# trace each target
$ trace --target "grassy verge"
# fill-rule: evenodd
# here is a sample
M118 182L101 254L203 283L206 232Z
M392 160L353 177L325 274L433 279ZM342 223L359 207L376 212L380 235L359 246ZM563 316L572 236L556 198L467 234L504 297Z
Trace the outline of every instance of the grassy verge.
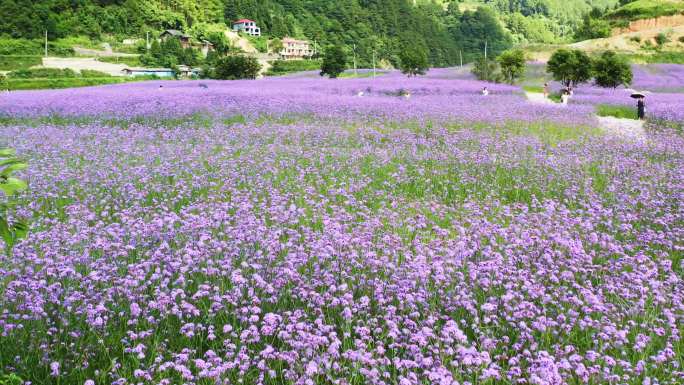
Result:
M14 79L7 79L8 89L11 90L25 90L48 89L56 89L78 87L92 86L123 83L131 80L127 78L117 77L104 77L102 78L64 78Z
M119 64L123 64L132 67L144 67L139 58L140 57L99 57L98 61L109 63Z
M42 65L42 56L26 55L0 55L0 71L11 71L28 68L33 66Z
M596 106L596 112L598 116L606 117L607 116L626 119L637 119L637 114L635 108L629 106L625 106L609 105L602 104Z
M670 64L684 64L684 52L680 51L661 51L651 54L639 54L629 55L630 59L634 62L638 63L651 64L665 63Z
M372 71L364 72L359 72L355 73L352 71L350 72L345 72L339 75L339 78L366 78L373 77L374 73ZM375 75L380 76L385 74L385 73L381 71L377 71Z
M320 70L321 62L317 60L291 60L287 61L279 60L272 63L272 67L266 74L266 76L275 76L298 72L307 71Z

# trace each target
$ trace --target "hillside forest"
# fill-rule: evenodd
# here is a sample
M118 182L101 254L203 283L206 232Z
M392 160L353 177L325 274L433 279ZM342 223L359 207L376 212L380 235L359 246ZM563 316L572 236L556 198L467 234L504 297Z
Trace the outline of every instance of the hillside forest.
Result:
M586 22L587 15L594 9L595 15L620 5L618 0L317 0L39 0L28 2L21 0L0 0L0 37L40 39L46 30L52 39L74 36L86 36L96 40L108 35L120 38L141 37L147 32L158 32L169 27L201 35L203 30L241 18L256 20L265 35L274 38L290 36L315 40L322 48L332 45L355 46L360 65L368 64L374 52L378 59L396 62L404 46L422 47L430 53L429 62L437 66L457 64L460 60L471 61L480 56L486 40L493 55L519 43L555 43L570 41Z

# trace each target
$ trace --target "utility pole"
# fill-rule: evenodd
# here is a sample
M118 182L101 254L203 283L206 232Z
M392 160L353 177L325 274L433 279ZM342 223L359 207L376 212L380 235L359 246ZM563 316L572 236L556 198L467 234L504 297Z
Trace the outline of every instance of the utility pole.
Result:
M151 46L150 47L149 32L148 30L146 33L146 49L149 50L150 50Z
M46 59L48 55L48 32L49 31L45 30L45 55Z
M460 65L461 69L463 67L463 63L462 52L463 51L459 50L460 61Z
M485 40L484 55L484 63L485 79L483 80L487 81L488 79L488 70L489 68L487 58L487 40Z
M377 51L373 50L373 78L377 77L376 76L376 61L375 63L376 52Z
M355 45L354 43L353 48L354 71L355 76L357 76L357 72L356 55L356 43Z

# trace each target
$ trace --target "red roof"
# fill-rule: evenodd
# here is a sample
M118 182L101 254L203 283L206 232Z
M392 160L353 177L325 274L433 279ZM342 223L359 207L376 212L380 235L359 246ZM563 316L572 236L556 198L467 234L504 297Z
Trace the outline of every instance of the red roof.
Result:
M234 24L247 23L249 23L254 22L254 21L247 19L242 19L235 21Z

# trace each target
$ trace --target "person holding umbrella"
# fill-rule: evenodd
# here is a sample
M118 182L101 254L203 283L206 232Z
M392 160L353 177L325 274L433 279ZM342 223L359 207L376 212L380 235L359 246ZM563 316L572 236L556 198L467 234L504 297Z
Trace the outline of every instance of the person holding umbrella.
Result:
M637 99L637 116L639 120L644 120L645 116L645 95L642 93L636 92L631 94L631 98Z

